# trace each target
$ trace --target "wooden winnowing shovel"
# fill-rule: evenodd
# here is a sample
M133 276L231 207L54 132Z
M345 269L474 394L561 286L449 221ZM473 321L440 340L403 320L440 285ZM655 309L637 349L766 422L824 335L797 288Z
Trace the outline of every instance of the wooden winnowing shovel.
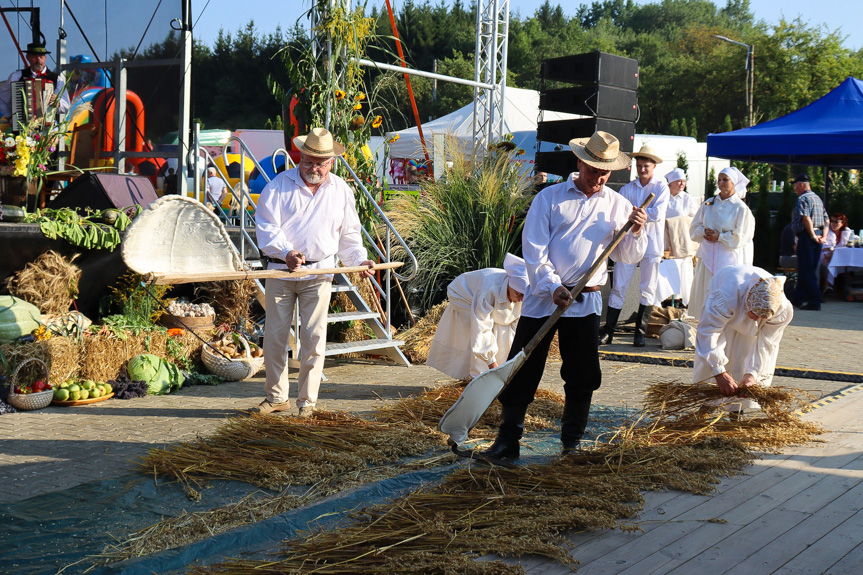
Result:
M482 373L467 385L459 398L440 420L438 429L449 436L448 442L454 453L464 457L470 457L473 452L460 450L457 446L468 438L468 434L488 408L513 378L537 346L548 333L560 317L621 241L632 226L632 222L628 221L620 231L613 237L612 241L597 258L589 269L570 291L572 297L566 305L558 307L533 337L517 355L498 367ZM639 208L644 209L651 203L655 196L651 192Z

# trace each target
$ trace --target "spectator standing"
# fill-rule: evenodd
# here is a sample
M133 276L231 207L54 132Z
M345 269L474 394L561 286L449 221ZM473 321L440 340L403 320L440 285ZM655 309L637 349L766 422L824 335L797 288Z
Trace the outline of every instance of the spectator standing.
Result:
M811 190L809 174L801 173L794 179L794 188L799 197L793 213L792 223L797 239L798 277L793 304L803 310L820 311L822 302L818 276L818 267L820 262L822 249L828 229L828 218L820 197Z

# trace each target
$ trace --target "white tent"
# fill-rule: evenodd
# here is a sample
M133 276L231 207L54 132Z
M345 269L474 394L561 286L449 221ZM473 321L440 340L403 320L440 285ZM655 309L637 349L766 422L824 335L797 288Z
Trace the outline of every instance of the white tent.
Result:
M514 143L526 151L525 161L532 161L535 152L537 123L539 118L539 91L507 87L505 93L504 132L515 134ZM473 152L473 118L474 104L471 103L453 112L422 125L424 138L430 156L433 156L434 134L455 138L461 148L467 153ZM425 157L417 127L413 127L387 134L388 140L398 133L399 139L389 145L389 154L390 158L410 158L419 159ZM581 118L577 115L546 111L543 116L546 121Z

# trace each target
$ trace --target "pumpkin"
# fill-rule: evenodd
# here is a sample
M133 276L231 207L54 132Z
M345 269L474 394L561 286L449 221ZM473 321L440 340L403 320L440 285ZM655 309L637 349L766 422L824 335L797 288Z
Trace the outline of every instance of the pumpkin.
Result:
M0 295L0 343L11 343L21 336L29 334L41 325L39 321L41 315L40 310L35 306L21 299L7 295Z

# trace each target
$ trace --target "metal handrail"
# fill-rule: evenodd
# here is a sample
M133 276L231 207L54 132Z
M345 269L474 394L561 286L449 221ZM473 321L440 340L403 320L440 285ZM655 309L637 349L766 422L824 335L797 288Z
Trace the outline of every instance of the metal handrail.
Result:
M414 278L418 270L418 261L403 239L393 225L375 199L370 193L345 159L340 157L341 162L347 169L351 175L354 181L374 207L374 210L384 222L387 227L388 231L394 235L404 250L408 258L410 258L413 270L410 275L404 276L396 272L393 272L397 278L403 281L408 281ZM371 244L375 246L375 250L382 259L389 263L390 245L390 237L388 232L386 239L387 244L386 249L387 255L385 255L376 247L376 243L364 227L363 232Z

